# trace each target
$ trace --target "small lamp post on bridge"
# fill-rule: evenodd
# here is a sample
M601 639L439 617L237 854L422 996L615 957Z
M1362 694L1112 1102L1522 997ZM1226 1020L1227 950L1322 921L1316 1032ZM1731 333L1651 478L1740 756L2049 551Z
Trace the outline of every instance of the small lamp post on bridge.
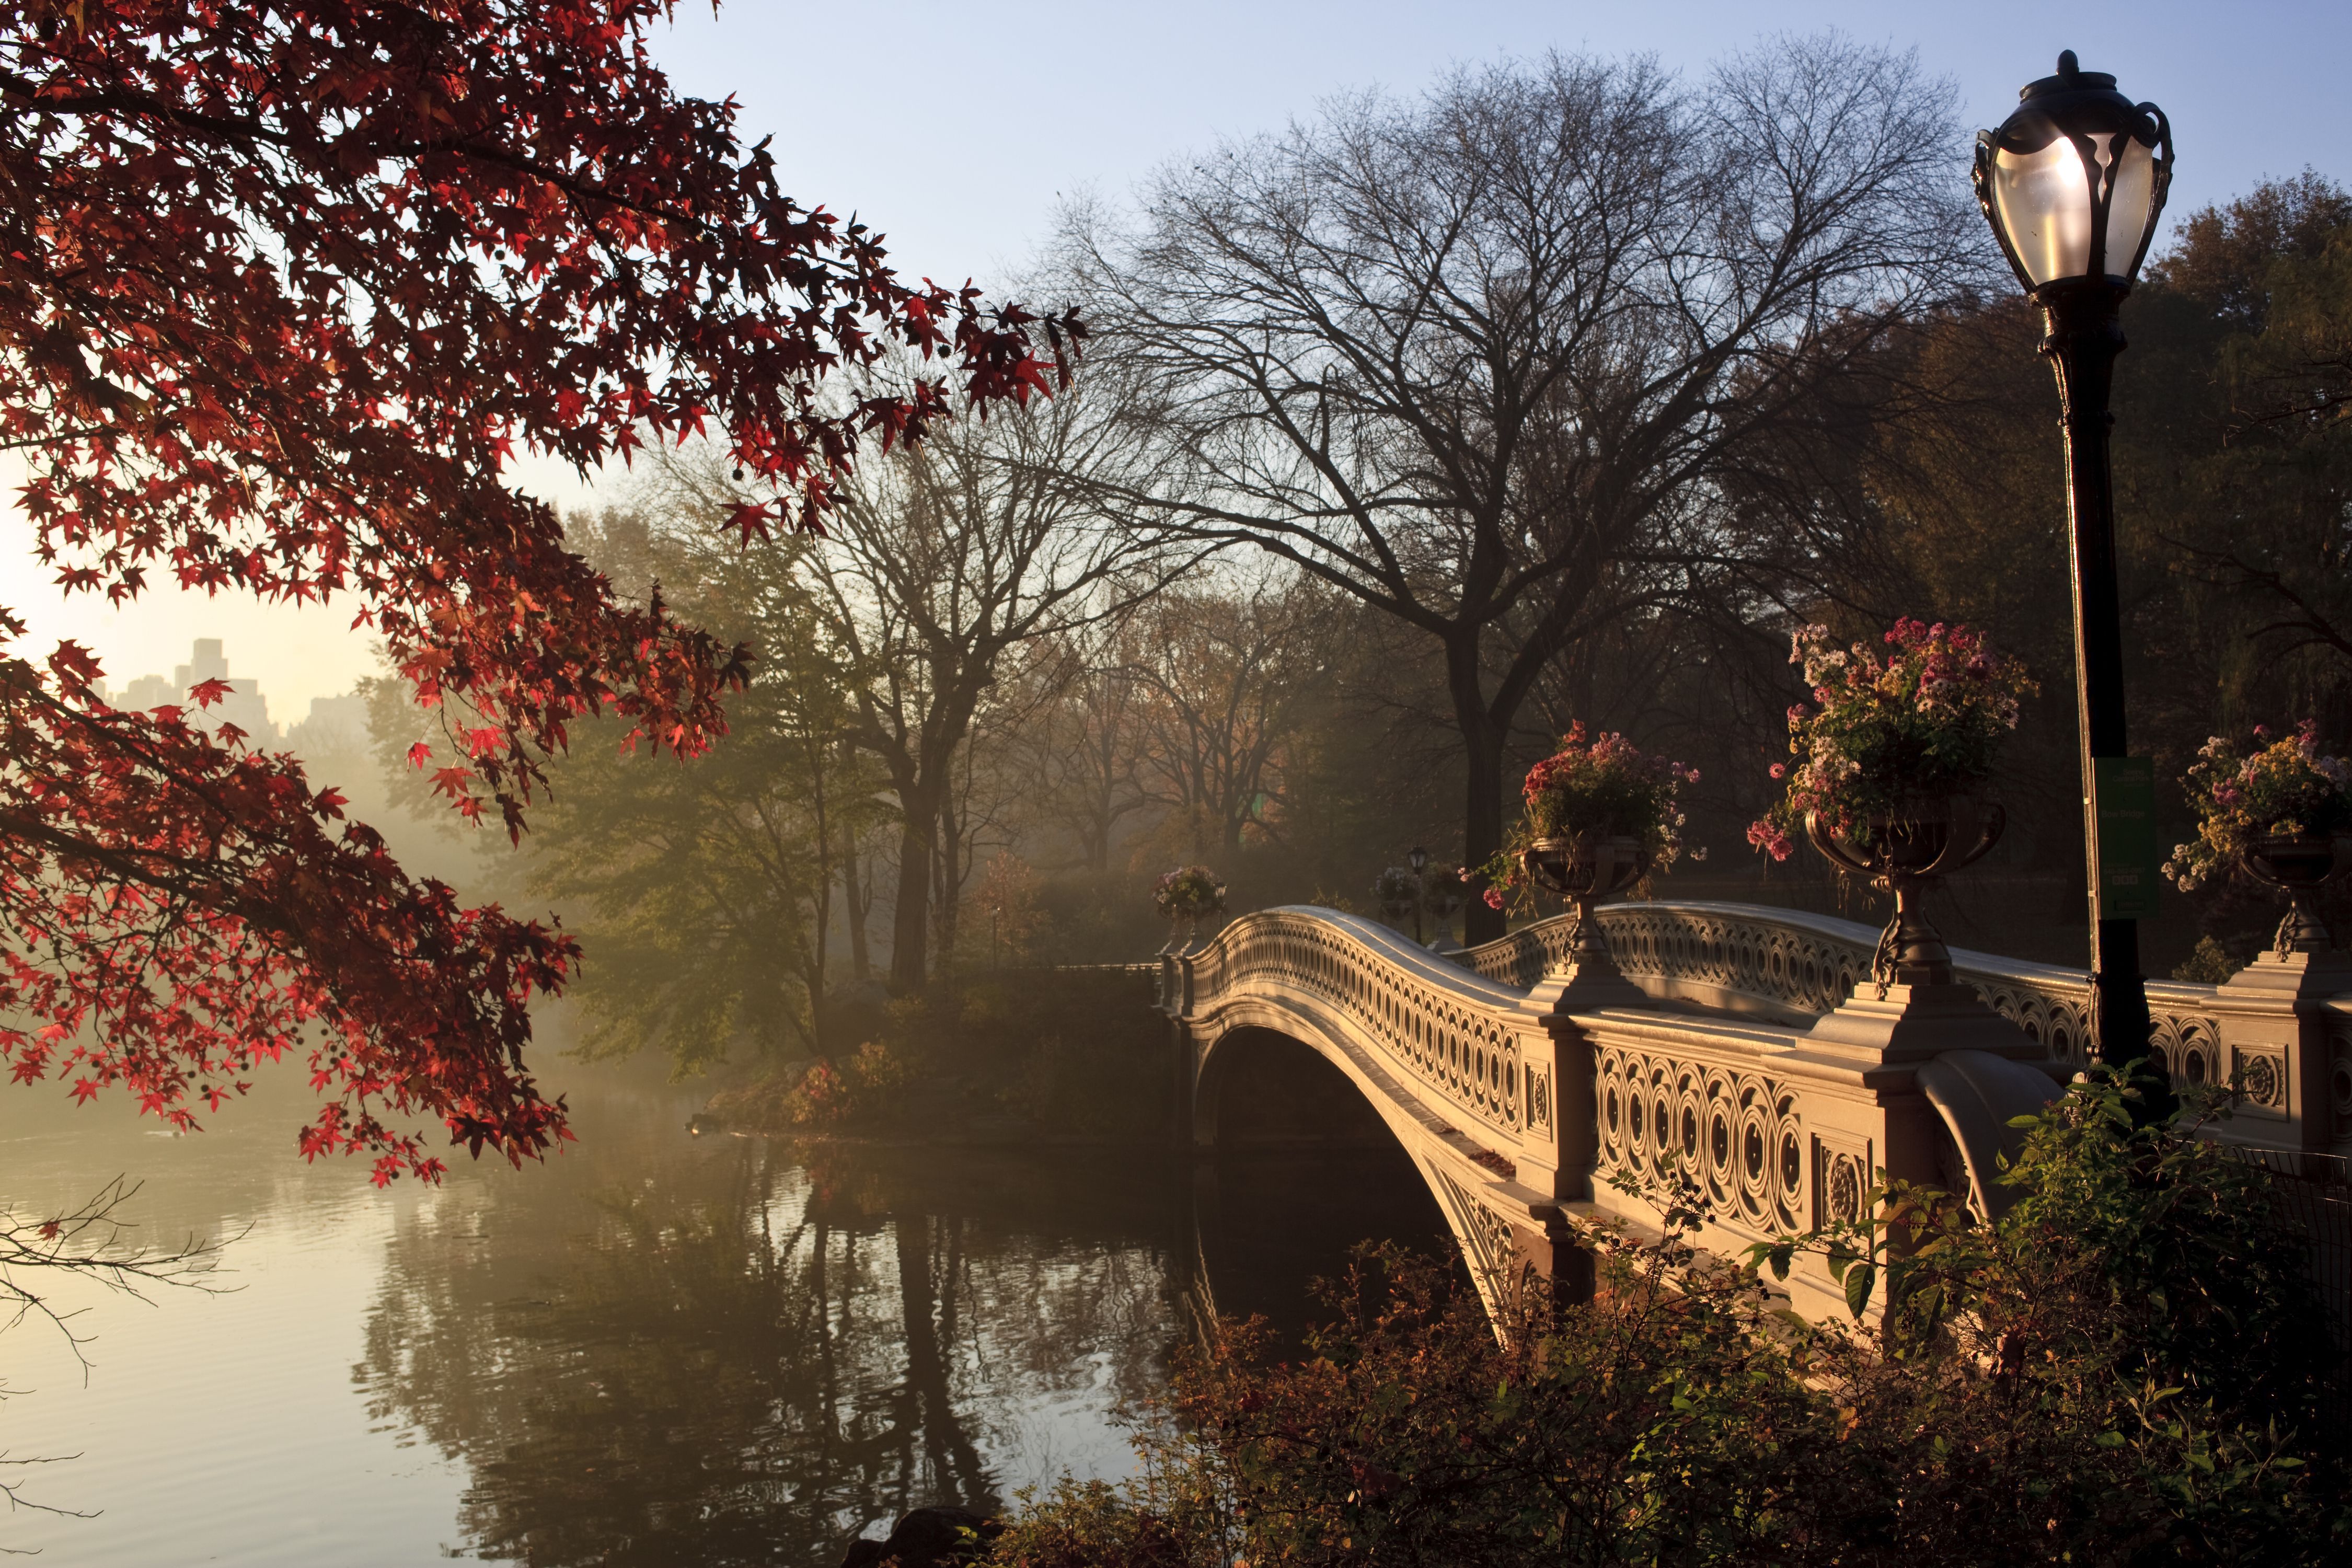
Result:
M1407 859L1414 879L1414 941L1417 945L1425 943L1424 918L1427 905L1425 870L1430 857L1424 847L1416 846L1409 851Z
M2118 314L2149 247L2166 196L2174 157L2168 120L2154 104L2134 104L2106 74L2082 71L2072 50L2061 54L2056 73L2022 88L2019 107L1998 130L1979 132L1973 176L1979 202L2017 277L2046 319L2041 352L2051 358L2060 391L2067 466L2078 714L2092 931L2092 1022L2099 1058L2114 1069L2147 1054L2150 1023L2137 942L2137 921L2157 913L2151 775L2147 763L2127 757L2121 630L2109 456L2113 361L2126 345ZM2168 1099L2168 1085L2143 1085L2154 1100Z

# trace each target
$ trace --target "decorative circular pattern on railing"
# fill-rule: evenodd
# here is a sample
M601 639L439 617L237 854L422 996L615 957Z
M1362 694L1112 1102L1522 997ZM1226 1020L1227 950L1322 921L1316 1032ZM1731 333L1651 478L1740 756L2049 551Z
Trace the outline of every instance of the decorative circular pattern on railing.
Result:
M2285 1107L2285 1078L2279 1063L2267 1053L2241 1053L2236 1077L2236 1091L2244 1100L2262 1108L2284 1110Z
M1754 1229L1774 1232L1801 1228L1804 1210L1805 1144L1794 1090L1759 1075L1685 1062L1625 1048L1604 1047L1596 1058L1601 1165L1603 1174L1622 1171L1643 1182L1663 1183L1680 1173L1694 1178L1718 1219L1737 1217Z
M1269 911L1234 922L1195 963L1195 1005L1262 979L1284 983L1336 1002L1379 1040L1394 1065L1435 1091L1445 1104L1516 1136L1528 1124L1548 1129L1551 1113L1549 1086L1525 1084L1517 1035L1506 1021L1386 957L1340 925L1286 911ZM1524 1112L1521 1104L1523 1087L1529 1090Z
M1656 991L1711 988L1802 1014L1824 1014L1839 1005L1870 970L1872 942L1825 933L1794 914L1784 919L1749 908L1720 911L1686 905L1628 903L1604 906L1599 912L1617 962L1629 976ZM2087 1063L2090 1037L2087 976L2038 965L1979 963L1958 971L1991 1007L2063 1062ZM2205 1015L2212 988L2174 984L2151 987L2152 1053L2181 1082L2193 1060L2210 1080L2220 1074L2213 1020ZM1457 955L1459 961L1488 979L1529 987L1564 957L1573 921L1560 916Z
M1861 1219L1866 1179L1860 1159L1849 1153L1837 1153L1829 1156L1825 1173L1827 1218L1839 1223L1855 1223Z

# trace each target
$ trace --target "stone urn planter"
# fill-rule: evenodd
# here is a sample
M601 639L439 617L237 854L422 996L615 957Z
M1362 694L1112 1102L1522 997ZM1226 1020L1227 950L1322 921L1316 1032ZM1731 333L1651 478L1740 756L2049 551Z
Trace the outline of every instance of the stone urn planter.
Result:
M1580 973L1607 975L1617 972L1605 935L1593 911L1600 900L1639 881L1650 868L1649 857L1633 837L1585 834L1537 838L1521 853L1520 863L1532 881L1574 903L1577 917L1569 942L1566 960Z
M2003 807L1972 795L1953 794L1866 816L1858 830L1840 834L1814 812L1805 816L1806 835L1819 853L1841 868L1892 893L1895 907L1879 940L1874 957L1873 978L1883 999L1891 984L1949 984L1955 978L1949 949L1918 904L1926 886L1979 859L1996 844L2006 824Z
M2326 837L2260 837L2248 843L2239 851L2240 863L2251 878L2286 893L2291 904L2278 930L2275 949L2280 955L2300 952L2326 952L2334 947L2331 935L2316 907L2318 890L2352 871L2352 837L2337 836Z

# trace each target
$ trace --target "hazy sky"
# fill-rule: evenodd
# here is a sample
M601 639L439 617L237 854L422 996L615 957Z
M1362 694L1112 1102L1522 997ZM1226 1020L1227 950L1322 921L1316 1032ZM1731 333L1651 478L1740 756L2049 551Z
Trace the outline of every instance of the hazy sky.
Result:
M2024 81L2049 73L2062 47L2170 115L2179 153L2169 213L2175 217L2308 164L2339 180L2352 179L2352 135L2343 88L2352 66L2352 6L2340 0L2226 4L2148 0L2129 7L1750 1L1747 4L1299 4L1289 0L1150 5L990 3L856 5L738 0L719 12L683 0L680 21L654 42L681 91L740 99L747 141L771 132L788 192L883 229L905 271L989 285L1016 270L1046 232L1058 197L1086 190L1114 199L1159 163L1227 137L1276 129L1337 89L1373 85L1412 93L1446 65L1559 48L1612 55L1645 51L1695 76L1714 58L1768 34L1838 27L1864 40L1916 48L1927 71L1952 79L1969 126L1998 123ZM26 530L12 510L0 521L0 600L31 621L35 648L70 635L97 649L114 683L185 661L194 637L222 636L235 674L257 676L279 721L301 718L311 697L346 689L372 663L348 607L299 610L152 591L129 612L61 600L28 556ZM547 474L548 493L580 494L562 474Z

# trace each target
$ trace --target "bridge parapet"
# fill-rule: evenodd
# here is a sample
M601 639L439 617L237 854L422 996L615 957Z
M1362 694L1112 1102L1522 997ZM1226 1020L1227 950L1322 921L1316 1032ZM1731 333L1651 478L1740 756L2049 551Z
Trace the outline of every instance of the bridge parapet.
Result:
M1326 910L1300 906L1269 910L1236 920L1202 949L1172 960L1174 1013L1203 1024L1244 998L1280 996L1332 1011L1372 1050L1370 1063L1409 1087L1417 1102L1478 1134L1480 1146L1512 1162L1557 1167L1558 1092L1548 1033L1540 1018L1524 1007L1526 988L1486 980L1406 941L1385 925Z
M1653 997L1803 1027L1837 1007L1869 973L1877 929L1835 917L1743 903L1660 900L1604 906L1599 912L1619 967ZM1955 948L1955 970L1994 1010L2047 1049L2053 1058L2079 1068L2087 1062L2089 984L2083 971ZM2221 1053L2217 985L2151 981L2147 988L2155 1028L2151 1047L2181 1082L2221 1082L2231 1078L2232 1065ZM1456 953L1455 961L1485 978L1524 988L1564 961L1574 919L1563 915L1533 923L1498 941Z

